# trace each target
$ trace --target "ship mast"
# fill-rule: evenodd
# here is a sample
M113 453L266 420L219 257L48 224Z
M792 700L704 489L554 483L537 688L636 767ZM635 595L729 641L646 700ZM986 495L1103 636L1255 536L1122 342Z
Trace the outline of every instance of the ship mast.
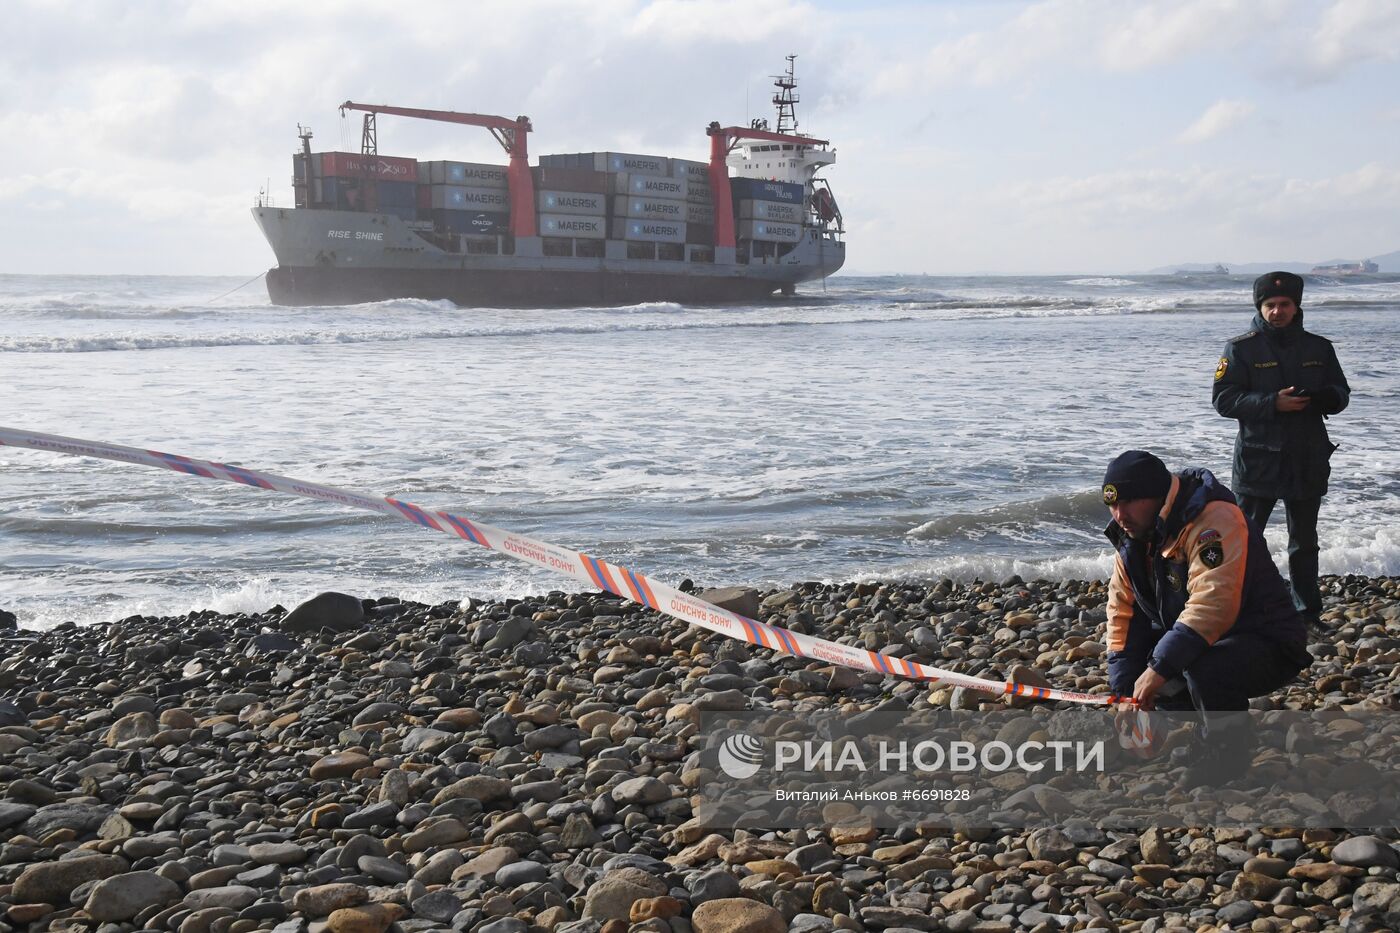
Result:
M787 71L781 75L774 76L774 85L778 90L771 99L777 110L777 133L796 133L799 124L795 116L795 104L801 100L796 92L795 69L795 53L785 56L788 63Z

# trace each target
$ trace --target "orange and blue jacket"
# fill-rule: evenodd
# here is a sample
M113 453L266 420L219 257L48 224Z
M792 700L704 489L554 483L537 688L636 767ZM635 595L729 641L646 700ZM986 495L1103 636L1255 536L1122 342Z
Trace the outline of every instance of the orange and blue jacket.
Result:
M1147 626L1160 632L1148 665L1168 680L1186 671L1200 654L1230 633L1251 632L1285 644L1299 657L1306 652L1306 627L1277 568L1269 554L1262 535L1237 506L1234 495L1206 469L1188 469L1174 476L1151 541L1133 539L1114 521L1105 529L1117 552L1109 593L1107 621L1108 651L1123 652L1134 627Z

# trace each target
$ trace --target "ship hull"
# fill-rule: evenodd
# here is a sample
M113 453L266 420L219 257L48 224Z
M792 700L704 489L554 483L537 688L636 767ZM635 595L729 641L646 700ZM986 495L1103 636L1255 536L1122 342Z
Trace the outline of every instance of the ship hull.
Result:
M407 298L448 301L463 307L538 307L611 306L656 301L687 303L727 303L763 300L784 289L784 284L735 276L702 278L681 274L612 272L608 271L456 269L444 270L385 268L346 269L278 266L267 271L267 288L273 304L289 306L342 305Z
M541 240L516 240L512 255L467 255L443 251L392 215L319 210L257 207L253 213L279 261L267 274L268 292L274 304L292 306L353 304L407 298L449 301L464 307L537 307L612 306L657 301L688 303L729 303L758 301L776 294L792 294L798 284L835 273L845 261L844 244L813 235L780 258L764 262L697 262L633 259L617 255L627 244L608 240L609 256L595 258L543 256Z

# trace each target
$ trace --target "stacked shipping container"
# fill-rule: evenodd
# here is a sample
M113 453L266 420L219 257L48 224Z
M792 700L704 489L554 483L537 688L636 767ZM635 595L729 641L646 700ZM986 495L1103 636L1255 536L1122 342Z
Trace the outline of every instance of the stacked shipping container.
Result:
M364 156L354 153L327 152L310 154L309 162L305 154L297 154L294 158L295 180L304 192L305 206L344 210L371 211L392 214L408 221L416 220L416 201L417 163L412 159L384 156Z
M629 153L594 152L541 156L534 175L540 235L547 237L589 240L618 239L640 244L697 244L710 247L714 241L714 210L708 163ZM430 220L438 231L456 234L497 235L509 231L510 205L507 170L504 166L448 161L417 162L411 159L337 152L293 156L299 206L390 213L407 221ZM730 178L738 237L759 242L794 243L803 238L806 207L804 186L755 178Z
M805 193L803 185L752 178L731 178L731 187L735 201L738 238L761 242L796 243L804 236Z
M605 174L589 168L549 164L550 156L544 156L534 174L539 222L538 226L541 236L594 240L604 240L607 235L607 179Z
M603 230L614 239L643 244L713 243L713 207L706 163L642 154L610 152L544 155L540 157L540 173L586 172L605 181L603 190L609 194L603 213L592 207L590 215L603 218ZM541 233L550 233L542 204Z
M506 168L496 165L447 161L419 162L419 182L417 198L420 219L431 219L436 230L456 234L495 235L509 231L510 201Z

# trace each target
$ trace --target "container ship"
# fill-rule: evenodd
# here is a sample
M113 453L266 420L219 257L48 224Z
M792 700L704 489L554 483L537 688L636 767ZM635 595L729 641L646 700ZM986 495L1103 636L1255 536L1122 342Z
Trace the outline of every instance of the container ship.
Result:
M348 304L406 298L447 300L464 307L623 305L649 301L718 303L760 300L776 294L793 295L798 284L829 276L845 263L844 222L833 192L819 172L836 160L828 141L798 134L793 56L776 81L777 127L756 119L747 127L708 125L709 162L612 151L543 155L531 166L528 151L529 119L346 102L340 110L364 113L361 152L312 152L310 130L300 129L301 149L293 155L294 208L273 206L264 195L252 210L278 261L265 277L272 302L290 306ZM487 128L509 156L508 165L419 160L378 154L376 117L383 114Z
M1352 263L1347 262L1315 266L1310 270L1310 274L1319 275L1352 275L1373 274L1379 271L1378 264L1368 259Z

